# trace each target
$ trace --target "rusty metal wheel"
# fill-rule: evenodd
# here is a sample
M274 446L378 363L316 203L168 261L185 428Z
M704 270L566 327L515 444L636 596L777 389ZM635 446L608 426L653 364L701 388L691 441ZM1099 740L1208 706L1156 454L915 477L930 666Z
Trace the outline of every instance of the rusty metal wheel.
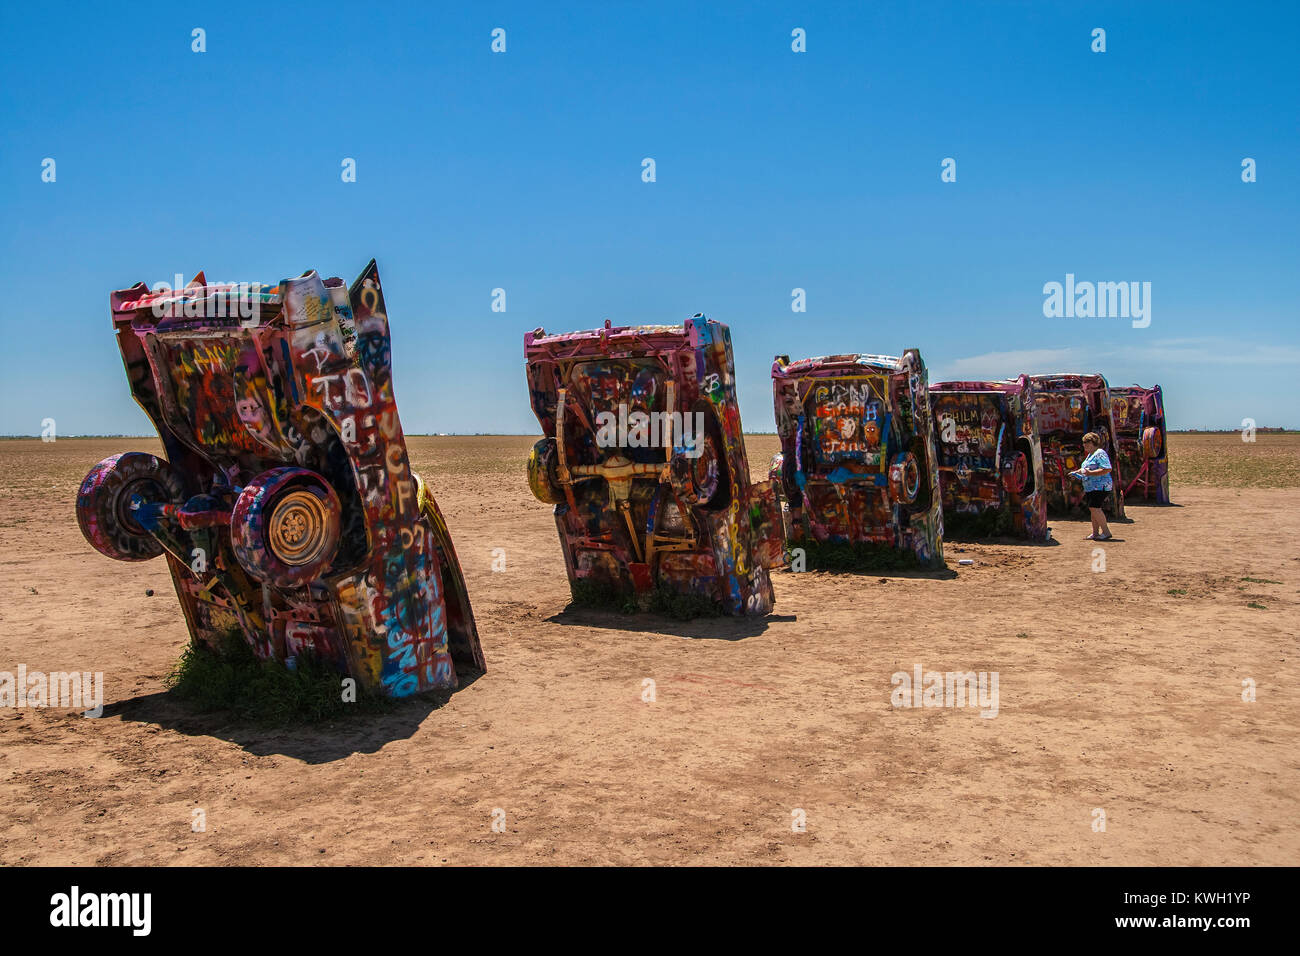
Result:
M340 540L340 503L337 494L323 477L306 469L286 467L271 470L258 476L241 491L231 515L231 544L239 563L254 577L282 588L302 587L324 574L335 559Z
M277 503L267 523L267 540L274 554L287 564L297 566L309 564L318 559L328 546L327 513L320 496L304 490L294 490L284 495Z

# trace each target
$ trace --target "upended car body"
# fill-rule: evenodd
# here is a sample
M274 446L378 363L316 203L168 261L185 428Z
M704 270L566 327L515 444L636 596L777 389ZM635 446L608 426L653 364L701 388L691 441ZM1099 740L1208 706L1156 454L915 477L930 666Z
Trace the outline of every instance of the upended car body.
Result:
M809 538L818 543L872 544L913 552L922 566L943 566L941 500L926 368L917 349L908 349L901 358L864 354L848 354L790 361L788 356L776 356L772 369L775 415L782 452L772 463L773 473L779 472L789 504L792 546Z
M657 589L707 598L728 614L766 614L774 605L769 569L782 563L784 539L778 490L772 482L751 483L735 386L733 355L728 327L697 314L680 326L605 327L597 330L549 335L541 328L525 334L524 349L532 408L545 434L530 454L529 485L538 499L554 505L554 515L575 600L586 585L609 589L645 605Z
M464 581L442 514L427 487L412 470L394 398L389 327L377 268L373 260L351 286L312 271L268 289L208 284L202 273L183 290L153 293L143 283L111 294L112 318L133 396L157 428L167 460L134 451L114 456L94 467L81 486L76 509L82 531L96 550L119 560L142 560L165 554L193 641L218 648L227 635L240 633L259 657L293 666L309 652L371 690L395 697L455 687L468 670L486 669Z
M1120 469L1125 479L1124 496L1126 503L1136 500L1154 500L1159 504L1169 504L1167 432L1162 391L1159 385L1149 388L1133 385L1110 388L1112 418L1116 432Z
M931 384L930 397L935 421L939 476L946 527L951 531L963 516L996 515L999 529L1032 540L1046 540L1049 536L1038 413L1033 387L1026 375L1012 380L993 382L964 381Z
M1081 438L1090 431L1097 432L1112 464L1112 490L1106 510L1113 518L1122 518L1124 514L1122 474L1111 414L1110 390L1106 379L1101 374L1051 374L1030 376L1039 412L1039 429L1043 444L1044 478L1049 509L1062 513L1084 508L1084 491L1081 481L1071 475L1081 464L1085 457Z

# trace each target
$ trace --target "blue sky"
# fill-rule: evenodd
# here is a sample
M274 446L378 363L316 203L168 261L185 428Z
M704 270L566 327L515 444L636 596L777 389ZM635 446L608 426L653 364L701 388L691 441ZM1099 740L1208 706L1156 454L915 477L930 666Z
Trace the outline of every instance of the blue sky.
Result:
M0 434L33 434L52 416L61 435L151 431L130 397L109 322L108 291L205 269L209 279L275 281L310 268L351 279L373 255L379 263L393 328L397 398L407 432L537 432L523 380L523 332L679 321L698 311L731 325L745 427L772 430L771 357L921 349L935 380L1053 371L1102 371L1114 384L1161 383L1174 427L1300 424L1300 8L1294 3L743 3L708 10L695 3L270 5L225 2L86 6L7 4L0 16L7 52L0 65L0 279L4 288ZM1044 282L1077 280L1151 282L1151 325L1139 330L1124 318L1044 318ZM957 182L941 183L941 160L957 160ZM341 182L342 158L356 159L357 182ZM1257 182L1241 182L1242 158L1256 160ZM793 288L806 289L807 312L791 312ZM191 52L192 28L205 29L207 52ZM807 53L791 51L793 28L806 30ZM495 27L506 29L506 53L490 51ZM56 160L56 182L41 182L43 158ZM656 160L656 182L641 181L644 157ZM1106 53L1091 52L1096 27L1106 29ZM490 309L496 287L506 289L506 312Z

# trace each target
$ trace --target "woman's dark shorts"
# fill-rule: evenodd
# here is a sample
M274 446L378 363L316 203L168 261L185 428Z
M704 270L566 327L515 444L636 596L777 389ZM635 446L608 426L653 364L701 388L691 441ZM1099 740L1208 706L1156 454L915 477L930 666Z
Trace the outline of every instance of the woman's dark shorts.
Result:
M1084 499L1088 508L1104 509L1109 502L1111 496L1111 492L1106 490L1097 490L1085 492Z

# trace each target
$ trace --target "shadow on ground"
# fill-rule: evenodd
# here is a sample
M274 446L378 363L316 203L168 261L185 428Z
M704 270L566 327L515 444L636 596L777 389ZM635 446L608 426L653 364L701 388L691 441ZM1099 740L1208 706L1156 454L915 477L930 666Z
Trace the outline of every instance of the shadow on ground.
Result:
M865 567L859 568L827 568L810 565L806 571L798 572L783 570L781 574L811 574L860 578L866 577L882 579L893 578L924 579L945 581L957 579L958 574L954 569L946 565L941 569L918 568L892 568L886 569Z
M986 537L975 535L949 534L945 528L944 540L945 556L949 545L964 545L969 544L992 545L1005 545L1032 548L1056 547L1060 545L1059 541L1052 537L1040 541L1011 536L990 536Z
M549 623L643 633L651 633L700 640L716 640L737 641L762 634L772 622L792 622L797 619L795 615L770 614L762 617L704 617L686 620L679 620L650 613L626 614L619 612L571 604L559 612L545 619Z
M412 737L430 715L443 709L454 697L454 693L438 692L394 702L383 711L364 711L314 722L268 725L238 719L228 712L203 712L168 692L155 692L104 706L103 718L118 717L124 721L156 726L188 736L214 738L228 741L256 756L283 755L311 764L329 763L359 753L375 753L388 743ZM461 689L466 688L483 674L473 673L461 676Z

